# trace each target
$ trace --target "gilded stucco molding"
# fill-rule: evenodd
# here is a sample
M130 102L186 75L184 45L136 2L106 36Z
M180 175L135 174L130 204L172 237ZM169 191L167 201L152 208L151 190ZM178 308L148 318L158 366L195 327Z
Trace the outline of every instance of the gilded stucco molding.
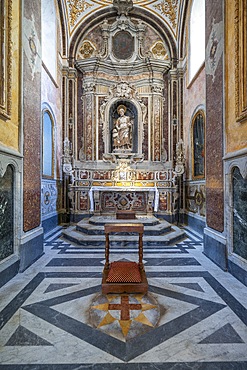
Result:
M1 17L1 22L3 22L3 26L1 26L1 38L3 41L3 45L1 45L2 49L3 55L1 53L1 57L3 62L1 73L3 77L1 78L0 95L0 116L6 119L10 119L12 107L12 60L13 56L12 41L12 0L5 0L3 6L7 11L5 16L3 13L3 20Z
M79 16L89 8L94 6L87 1L83 0L68 0L67 2L69 10L70 24L72 26L74 26Z
M178 1L179 0L163 0L163 2L154 6L154 7L164 15L167 16L171 23L174 29L176 28L177 22Z
M247 76L246 66L247 60L247 52L246 48L247 36L247 21L245 16L246 12L246 5L245 0L235 0L235 21L234 25L235 51L235 105L236 121L244 121L247 117L247 92L246 94Z

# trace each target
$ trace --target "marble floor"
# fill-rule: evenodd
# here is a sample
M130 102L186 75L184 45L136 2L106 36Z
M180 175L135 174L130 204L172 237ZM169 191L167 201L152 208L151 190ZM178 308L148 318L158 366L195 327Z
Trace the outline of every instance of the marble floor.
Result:
M167 369L171 370L202 369L216 370L247 369L247 287L243 285L231 275L221 270L202 254L203 246L201 236L185 228L187 238L173 246L144 247L144 264L149 286L148 294L114 294L105 296L101 295L101 280L104 263L104 247L85 248L70 243L61 237L61 230L57 230L46 237L44 244L45 254L23 273L18 275L0 289L0 369L13 370L119 370L123 369L152 370ZM121 248L114 247L111 251L110 260L124 260L134 261L138 258L135 248Z

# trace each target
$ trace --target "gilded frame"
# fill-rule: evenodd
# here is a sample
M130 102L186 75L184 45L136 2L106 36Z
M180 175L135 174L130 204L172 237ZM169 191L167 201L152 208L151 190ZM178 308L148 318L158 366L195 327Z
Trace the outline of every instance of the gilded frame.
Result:
M6 119L10 119L11 117L12 102L11 98L12 94L12 0L1 0L0 5L0 69L0 117Z
M206 130L205 123L206 125L205 116L205 112L201 109L197 111L193 117L192 121L191 130L191 155L192 159L191 164L192 162L192 179L195 180L200 180L205 179L205 152L206 148L205 135L205 128ZM204 154L203 159L204 157L203 164L203 174L199 175L195 175L195 166L194 168L195 163L194 142L194 126L198 115L201 115L203 119L203 139L204 143L203 150Z
M235 62L235 101L236 105L235 109L236 113L236 120L240 122L247 119L247 47L246 49L247 41L247 7L246 0L235 0Z

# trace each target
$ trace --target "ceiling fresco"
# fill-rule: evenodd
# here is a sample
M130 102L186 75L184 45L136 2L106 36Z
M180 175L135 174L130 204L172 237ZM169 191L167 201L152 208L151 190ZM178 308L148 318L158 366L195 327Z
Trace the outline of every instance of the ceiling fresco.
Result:
M97 11L103 8L112 7L113 0L64 0L68 22L69 32L71 38L74 33L81 23L83 22L96 11ZM177 0L133 0L134 7L144 8L154 14L165 22L167 26L170 30L176 39L177 34L178 22L181 1Z

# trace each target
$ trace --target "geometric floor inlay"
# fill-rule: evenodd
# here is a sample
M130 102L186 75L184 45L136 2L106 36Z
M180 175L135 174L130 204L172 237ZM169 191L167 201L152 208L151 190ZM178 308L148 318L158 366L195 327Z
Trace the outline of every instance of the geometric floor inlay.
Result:
M235 330L230 324L226 324L221 328L216 331L212 334L200 342L200 344L210 344L229 343L245 343Z
M121 340L127 341L128 340L149 331L156 326L160 317L159 306L154 297L150 294L111 294L105 295L99 294L92 303L90 310L90 319L93 326L108 334Z
M52 344L42 338L38 336L34 333L24 327L20 326L19 326L11 337L6 344L6 346L52 346Z
M114 294L102 295L102 274L105 256L103 247L95 245L87 248L70 244L56 234L45 241L45 254L32 266L0 289L0 370L169 370L173 369L180 370L190 369L203 370L247 370L247 288L228 273L221 270L202 254L203 240L192 236L176 245L143 247L145 270L148 282L148 291L147 295L137 294ZM115 248L110 251L114 261L136 260L136 246L127 246Z

